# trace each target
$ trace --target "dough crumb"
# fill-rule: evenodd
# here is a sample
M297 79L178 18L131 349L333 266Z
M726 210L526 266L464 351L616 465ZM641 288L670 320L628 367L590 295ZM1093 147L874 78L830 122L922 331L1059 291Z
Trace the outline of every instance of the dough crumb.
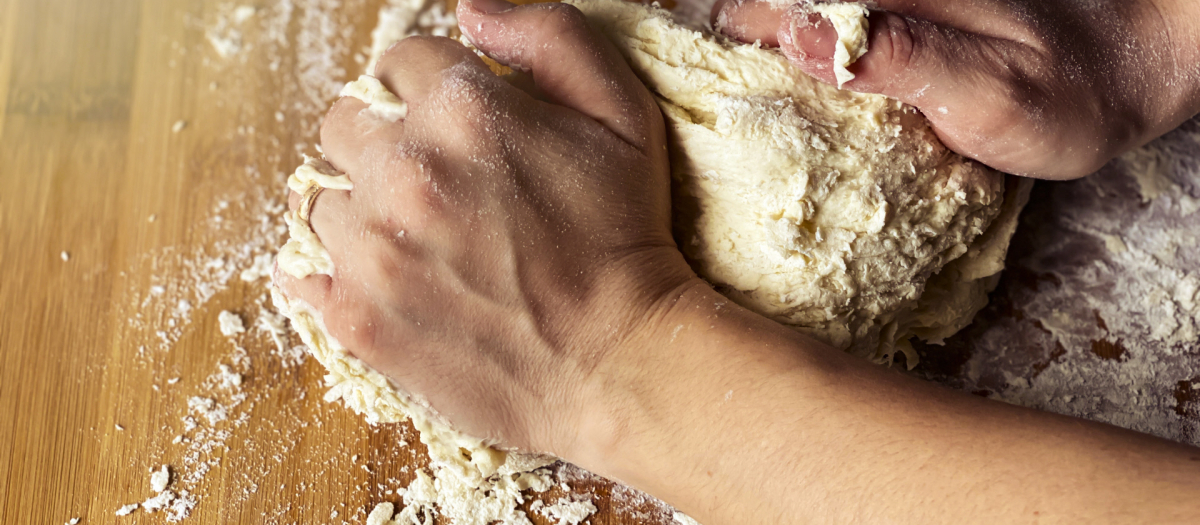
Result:
M226 337L230 337L245 332L244 324L241 318L238 314L227 310L224 310L219 313L218 318L220 332Z
M868 20L869 12L864 5L856 3L821 3L812 6L813 11L825 18L832 24L838 36L833 59L835 75L839 89L847 82L855 78L855 74L850 72L847 68L868 51Z
M368 516L367 518L366 525L386 525L392 521L392 517L394 513L394 505L388 502L384 502L375 506Z
M178 133L184 130L188 126L188 122L184 120L178 120L173 124L171 129L173 133Z
M162 465L159 470L152 473L150 477L150 485L153 492L160 493L164 491L169 484L170 480L170 468L166 465Z
M140 505L136 503L133 503L120 507L115 513L116 516L125 516L130 514L136 510Z
M62 261L66 262L70 260L70 256L69 252L65 251L60 252L60 257Z

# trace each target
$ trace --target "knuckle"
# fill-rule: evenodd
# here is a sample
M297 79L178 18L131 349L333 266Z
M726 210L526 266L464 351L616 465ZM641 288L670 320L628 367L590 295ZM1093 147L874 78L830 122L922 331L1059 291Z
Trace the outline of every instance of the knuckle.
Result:
M379 329L374 309L368 305L367 301L358 300L357 294L352 294L342 291L338 296L338 300L335 309L330 312L334 314L326 319L327 327L333 336L356 355L365 361L371 362L371 357L375 352L376 337Z
M392 71L408 69L422 65L429 65L435 67L444 67L462 60L465 49L461 44L454 40L446 37L416 35L402 39L388 48L377 63L374 76L378 77Z
M337 135L337 130L345 128L346 119L352 118L353 114L352 107L357 101L345 98L341 98L336 101L325 115L319 130L320 135L320 139L323 144L329 144L331 139Z
M880 47L879 55L884 58L890 69L894 72L900 72L908 70L918 63L919 56L919 50L923 48L919 35L922 33L917 26L924 23L889 13L882 18L883 24L881 31L884 37L879 39L875 45ZM919 28L934 31L938 30L929 23L927 27Z
M563 3L546 4L549 11L545 22L552 25L552 26L561 30L580 30L587 27L586 17L577 7Z

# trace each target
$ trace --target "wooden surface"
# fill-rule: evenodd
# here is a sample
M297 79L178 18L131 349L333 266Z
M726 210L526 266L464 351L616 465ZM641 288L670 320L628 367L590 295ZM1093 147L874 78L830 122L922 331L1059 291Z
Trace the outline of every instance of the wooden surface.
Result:
M79 516L83 523L164 523L165 513L114 516L118 507L150 498L149 471L165 464L173 469L172 490L187 490L199 500L185 523L361 523L376 502L401 502L393 491L408 484L421 451L409 427L394 425L371 427L346 409L324 402L320 365L310 359L297 366L280 357L270 337L255 329L228 339L216 328L219 311L232 310L251 326L261 314L266 281L243 282L236 273L277 245L284 178L314 141L317 122L339 84L362 69L360 54L375 20L380 0L295 0L289 14L276 2L246 2L260 9L239 25L229 3L210 0L0 0L0 195L0 496L0 524L57 524ZM228 419L187 431L188 399L199 396L230 407ZM591 523L633 523L639 504L622 504L619 512L601 500L602 511ZM224 391L210 379L222 363L245 375L243 386ZM221 58L208 36L232 42L231 27L241 33L241 50ZM611 489L603 483L579 483L602 497ZM249 360L239 361L235 344L244 348Z
M57 524L79 516L83 523L159 523L165 514L113 516L118 507L151 497L148 472L165 464L173 469L172 491L188 490L198 501L185 523L363 523L368 510L381 501L400 502L394 490L407 485L422 452L409 428L396 425L371 427L342 407L322 402L321 369L312 359L296 365L255 324L264 314L265 281L244 282L237 274L278 244L284 177L311 148L320 116L341 82L361 70L361 53L381 0L292 0L290 13L276 0L246 1L260 8L247 20L236 23L232 4L215 0L0 0L0 317L0 524ZM595 493L601 509L593 524L667 522L662 509L617 486L586 480L575 487ZM963 375L973 335L957 338L964 351L946 358L928 355L936 376ZM210 399L229 410L226 420L210 422L191 411L196 428L188 430L189 398ZM998 326L1022 308L1014 292L1003 287L989 312ZM250 328L229 339L218 331L217 318L222 309L237 313ZM245 376L241 387L222 389L214 376L222 363ZM1034 349L1047 355L1033 364L1038 372L1063 355L1052 341ZM1196 400L1185 399L1176 408L1183 420L1200 421ZM1036 290L1044 272L1023 286L1020 272L1005 280L1013 290ZM1050 210L1059 191L1034 201ZM236 48L218 55L213 40ZM1016 254L1030 260L1034 248Z

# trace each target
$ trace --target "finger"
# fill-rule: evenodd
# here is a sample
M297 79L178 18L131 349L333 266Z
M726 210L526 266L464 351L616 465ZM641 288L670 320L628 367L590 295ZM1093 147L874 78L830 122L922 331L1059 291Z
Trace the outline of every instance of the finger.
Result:
M1028 19L1028 14L1020 12L1010 4L986 0L879 0L868 3L871 8L885 11L911 18L923 20L962 31L995 38L1011 40L1036 45L1039 40L1022 21ZM768 0L719 0L712 6L711 21L715 29L730 38L749 43L756 41L771 47L778 46L777 31L788 26L786 12L790 6ZM792 5L812 3L812 0L801 0Z
M711 19L714 29L728 37L747 43L758 41L769 47L778 47L778 33L787 13L787 6L768 1L744 0L719 0L712 6Z
M938 136L947 147L963 155L986 160L994 168L1025 175L1023 166L1046 159L1034 159L1023 153L1021 158L1010 158L1013 152L1026 152L1036 144L1017 144L1014 140L1038 140L1036 107L1026 107L1025 103L1034 99L1036 72L1029 69L1041 63L1035 51L1021 43L968 33L892 13L871 12L869 24L868 51L848 68L856 77L845 84L845 88L858 92L882 94L917 107L928 118ZM836 86L832 60L837 35L830 23L815 23L808 15L789 12L789 27L780 30L780 48L796 66L820 81Z
M552 102L573 109L599 122L627 142L644 150L659 147L662 125L661 115L652 97L611 42L588 26L584 15L574 6L559 3L516 6L504 0L462 0L457 10L461 28L475 46L496 60L517 69L529 69L539 90Z
M290 301L302 301L318 311L322 311L327 303L332 287L332 279L329 275L316 274L300 279L293 277L275 266L272 278L273 282Z
M348 244L349 237L359 230L357 226L359 222L352 199L351 192L327 189L320 192L313 203L309 216L309 223L322 244L330 254L335 263L335 269Z
M353 97L343 97L337 101L326 115L320 130L322 149L326 158L336 168L349 176L356 186L362 183L374 173L376 165L376 158L381 150L385 151L403 135L403 121L392 122L378 117L371 113L367 104Z
M846 88L856 91L883 94L921 108L935 109L948 102L958 102L968 92L977 94L988 87L996 51L1002 43L984 42L985 38L942 27L926 21L884 12L872 12L869 19L867 52L848 68L856 77L845 84ZM833 58L838 35L832 24L823 21L819 15L790 11L788 15L789 24L779 31L780 48L792 62L807 73L825 83L837 85L833 69Z
M439 91L444 81L442 72L464 63L476 66L487 72L487 67L478 56L461 44L449 38L414 36L401 40L388 49L377 62L374 76L394 94L409 105L410 113L431 95Z

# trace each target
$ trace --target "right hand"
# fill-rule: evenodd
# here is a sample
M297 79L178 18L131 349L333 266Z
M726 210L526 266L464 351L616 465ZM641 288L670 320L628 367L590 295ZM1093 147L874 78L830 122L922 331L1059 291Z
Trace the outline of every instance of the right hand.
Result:
M1005 172L1047 179L1067 179L1088 175L1119 154L1154 139L1200 112L1200 2L1185 0L878 0L870 17L869 50L849 69L858 76L844 86L853 91L883 94L917 107L924 113L943 142L953 150ZM784 9L764 0L719 0L712 10L713 25L732 38L778 47L798 68L822 82L835 84L831 58L837 36L831 25L798 9Z

